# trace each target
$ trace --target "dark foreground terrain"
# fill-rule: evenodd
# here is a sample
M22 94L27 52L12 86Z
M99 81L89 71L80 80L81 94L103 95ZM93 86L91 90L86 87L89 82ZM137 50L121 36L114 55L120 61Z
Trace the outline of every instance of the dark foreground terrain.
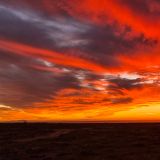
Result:
M160 160L160 124L152 124L154 123L146 124L45 124L39 123L35 124L31 124L0 124L0 160Z

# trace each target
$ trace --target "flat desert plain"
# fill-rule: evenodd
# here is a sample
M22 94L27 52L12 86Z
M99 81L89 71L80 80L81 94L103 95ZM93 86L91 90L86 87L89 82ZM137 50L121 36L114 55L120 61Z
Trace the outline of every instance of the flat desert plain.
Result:
M0 126L0 160L160 160L160 123L83 123L65 123L67 124L59 123L2 123Z

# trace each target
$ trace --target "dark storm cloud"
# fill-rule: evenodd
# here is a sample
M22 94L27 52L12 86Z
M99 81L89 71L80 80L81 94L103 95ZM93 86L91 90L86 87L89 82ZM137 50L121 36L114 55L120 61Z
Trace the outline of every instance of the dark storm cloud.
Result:
M139 89L143 87L144 83L143 85L143 80L139 79L141 78L134 79L130 79L118 77L113 77L105 80L109 82L109 84L106 88L106 89L108 92L108 94L116 96L121 96L125 97L127 95L124 92L124 90L130 90L139 88Z
M146 13L150 10L148 10L148 5L147 0L136 0L132 1L128 0L118 0L125 5L126 5L133 9L133 10L142 12Z
M160 12L160 10L157 9L160 7L160 1L158 0L151 0L153 1L147 0L136 0L132 1L128 0L120 0L120 2L124 5L125 5L130 8L133 12L137 12L143 14L143 15L147 15L152 16L150 15L158 16L158 15Z
M17 41L18 42L26 43L32 45L40 45L44 46L43 42L45 41L45 36L41 29L39 28L33 23L26 19L25 14L24 14L13 9L7 8L9 7L0 6L0 32L1 38L5 38Z
M23 11L24 10L4 6L0 5L0 20L1 24L0 29L0 33L2 37L29 44L36 45L40 47L51 48L56 48L71 47L77 46L86 42L83 42L83 39L78 38L79 34L86 32L88 28L87 24L84 24L75 20L70 17L66 17L66 16L62 18L54 17L47 17L37 13L31 10L27 10Z
M0 100L1 104L18 107L30 106L32 104L36 102L41 102L51 98L60 90L66 88L79 88L79 83L75 77L71 74L54 74L53 72L49 72L37 70L30 68L28 65L29 60L30 60L30 64L36 65L39 63L36 60L19 57L16 59L14 59L13 55L1 52L0 57L4 59L0 59L0 91L1 89L0 96Z
M130 37L128 37L128 33L132 32L131 28L127 27L120 29L120 26L118 24L114 23L102 26L99 26L92 23L85 23L81 21L71 17L65 15L60 17L49 16L45 16L32 10L27 9L23 10L18 8L12 7L7 7L0 4L0 32L1 38L3 38L26 44L31 45L42 48L46 48L48 49L55 50L61 53L74 54L74 56L81 57L87 59L105 66L120 66L119 62L116 58L117 54L130 54L139 46L148 46L150 47L157 43L154 40L145 38L145 36L141 35Z
M84 48L88 53L88 55L92 54L92 59L97 61L102 64L109 66L115 66L120 65L117 59L116 60L117 55L123 54L126 55L133 54L137 48L138 49L141 50L141 47L151 47L157 44L156 40L146 38L143 34L141 34L133 36L129 36L130 33L132 33L132 29L130 27L126 26L122 29L115 23L111 24L110 24L103 26L95 26L90 29L85 36L89 41L88 45Z
M101 101L106 102L108 102L110 104L123 104L132 102L134 100L130 97L119 97L115 98L105 98Z
M123 98L119 98L111 99L112 104L123 104L132 102L134 100L130 97L125 98L127 97L121 97Z
M20 66L21 67L27 67L34 64L35 65L39 66L43 66L44 65L40 60L31 58L26 56L23 56L11 53L11 52L0 51L0 64L1 68L6 67L6 65L10 65L15 64Z
M97 104L106 103L104 104L108 106L109 105L118 104L122 104L131 103L133 100L133 98L129 97L125 97L125 96L123 97L110 98L106 98L97 100L90 101L86 98L87 99L80 99L80 98L73 101L72 103L77 104L92 105L90 104L94 105L92 104Z
M142 87L141 80L140 78L134 79L121 78L117 77L117 78L110 79L109 82L112 84L108 87L111 89L112 88L113 89L117 89L115 88L120 89L125 89L129 90L130 89Z

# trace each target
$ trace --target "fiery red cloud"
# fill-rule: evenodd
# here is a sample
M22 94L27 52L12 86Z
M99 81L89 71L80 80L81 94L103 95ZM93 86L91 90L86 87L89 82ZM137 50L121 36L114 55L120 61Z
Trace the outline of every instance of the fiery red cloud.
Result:
M38 0L40 1L24 0L22 1L17 0L13 1L0 2L0 112L0 121L24 119L31 120L136 120L160 120L158 113L160 113L159 103L160 99L159 93L160 89L159 79L160 59L159 53L160 49L159 38L160 40L160 24L159 20L160 16L160 3L156 0L137 0L133 1L127 0L119 0L115 1L103 0L81 0L73 0L69 1L65 0ZM130 115L127 118L126 114Z

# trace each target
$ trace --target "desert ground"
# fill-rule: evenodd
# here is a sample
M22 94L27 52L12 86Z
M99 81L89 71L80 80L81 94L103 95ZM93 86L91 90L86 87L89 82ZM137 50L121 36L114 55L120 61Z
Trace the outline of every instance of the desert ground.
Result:
M86 123L84 124L72 123L65 124L59 123L8 123L2 123L0 126L0 160L160 160L160 123L124 123L105 123L101 124L95 123Z

